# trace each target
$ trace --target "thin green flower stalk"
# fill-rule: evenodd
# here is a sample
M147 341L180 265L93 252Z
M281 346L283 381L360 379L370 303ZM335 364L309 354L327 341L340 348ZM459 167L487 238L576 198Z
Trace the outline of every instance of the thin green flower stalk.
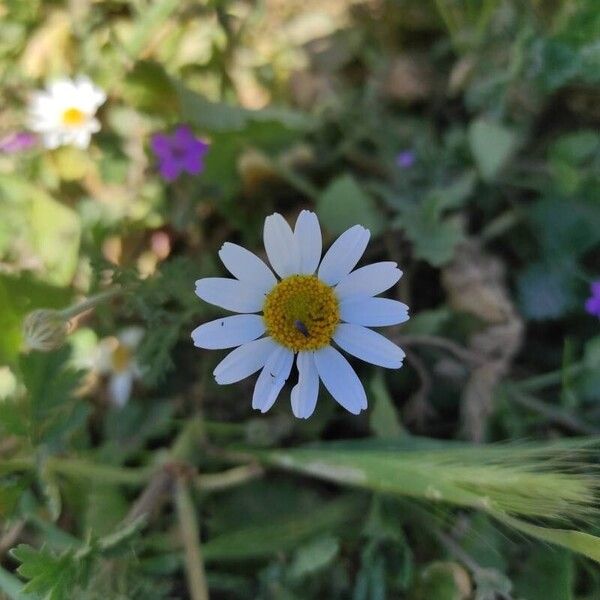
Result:
M121 288L113 288L92 296L86 300L62 310L50 309L37 309L26 315L22 327L24 351L29 351L33 350L47 352L60 348L65 342L71 328L70 321L75 317L93 308L121 292Z

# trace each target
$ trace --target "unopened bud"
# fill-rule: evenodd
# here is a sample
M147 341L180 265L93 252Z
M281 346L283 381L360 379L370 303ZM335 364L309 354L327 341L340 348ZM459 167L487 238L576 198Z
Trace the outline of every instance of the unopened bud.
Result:
M52 351L62 346L65 341L69 328L68 320L65 319L64 314L59 311L50 309L40 309L32 312L27 315L23 323L23 335L25 348L28 350L36 350L44 352Z

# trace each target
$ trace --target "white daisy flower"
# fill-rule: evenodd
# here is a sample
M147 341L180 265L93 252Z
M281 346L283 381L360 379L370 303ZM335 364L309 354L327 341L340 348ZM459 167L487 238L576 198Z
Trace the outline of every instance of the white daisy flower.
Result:
M236 348L219 363L213 373L218 384L234 383L262 369L254 389L252 407L264 413L271 408L289 376L295 356L300 379L290 392L293 414L299 418L310 418L316 406L320 380L336 401L354 415L368 406L364 386L347 360L332 344L365 361L388 368L401 368L405 354L398 346L370 328L401 323L408 319L408 307L399 301L375 297L394 285L402 275L395 262L378 262L352 271L365 251L370 235L369 231L358 224L344 232L333 244L321 260L322 238L318 219L313 212L301 211L293 231L283 217L276 213L266 218L264 228L264 244L269 261L278 278L260 258L236 244L225 243L219 252L222 262L236 279L206 278L196 281L196 294L205 301L242 314L218 319L201 325L191 333L196 347L211 349Z
M46 91L39 91L34 94L29 105L29 126L31 130L41 134L44 145L48 148L56 148L62 145L73 145L83 149L88 147L92 134L100 131L100 123L95 117L96 111L106 100L106 95L101 89L94 85L90 79L84 76L80 76L73 80L65 78L57 79L48 85Z
M103 339L98 346L98 354L96 360L96 367L98 372L108 376L108 388L111 401L118 407L123 407L129 399L133 385L134 380L142 378L142 370L135 357L135 352L144 335L143 329L136 327L130 327L121 331L117 336Z

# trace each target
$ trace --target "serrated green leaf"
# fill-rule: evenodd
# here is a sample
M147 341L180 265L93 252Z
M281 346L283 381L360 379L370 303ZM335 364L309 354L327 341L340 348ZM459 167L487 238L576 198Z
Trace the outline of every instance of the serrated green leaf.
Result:
M76 586L79 574L78 566L72 551L67 551L57 556L44 549L37 550L26 544L21 544L11 551L12 556L21 563L17 570L18 574L29 581L24 587L22 592L29 593L42 594L46 600L65 600Z
M329 184L317 200L316 211L323 226L330 232L337 235L354 225L359 224L369 229L374 236L383 230L383 220L372 199L359 185L351 175L342 175Z

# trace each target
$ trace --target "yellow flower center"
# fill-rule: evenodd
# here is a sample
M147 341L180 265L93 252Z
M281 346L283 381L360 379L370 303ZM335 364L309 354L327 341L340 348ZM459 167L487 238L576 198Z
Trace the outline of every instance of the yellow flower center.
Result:
M62 119L63 124L67 126L79 126L83 124L86 117L84 113L80 110L76 108L72 107L67 109L63 112Z
M263 309L263 316L268 333L277 342L295 352L320 349L328 344L339 322L339 310L338 301L333 289L312 275L294 275L284 279L267 295Z
M128 369L130 365L132 358L132 354L131 349L121 343L120 342L112 352L111 361L113 370L117 373L121 373Z

